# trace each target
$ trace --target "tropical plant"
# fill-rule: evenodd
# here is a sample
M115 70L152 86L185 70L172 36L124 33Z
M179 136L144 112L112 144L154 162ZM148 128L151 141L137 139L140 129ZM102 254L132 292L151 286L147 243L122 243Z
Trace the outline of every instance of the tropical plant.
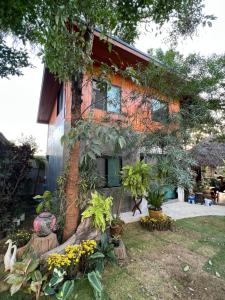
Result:
M52 203L53 199L52 193L50 191L46 191L42 194L44 195L36 195L36 196L32 198L36 200L41 200L41 202L37 205L36 209L36 213L39 214L42 212L49 211L47 212L51 211L52 207Z
M148 191L148 193L146 197L147 202L148 200L148 204L149 204L151 209L155 210L159 210L163 209L161 207L164 201L164 192L162 190L158 189L154 190L152 190Z
M64 280L66 273L62 268L54 268L51 279L45 287L44 290L44 294L47 295L55 295L58 300L66 300L70 299L70 297L74 289L74 280L68 280L64 281Z
M135 163L137 164L124 166L122 169L122 184L125 190L130 191L132 196L136 199L145 195L149 186L150 178L150 165L147 164L143 161L138 161Z
M88 279L89 283L93 289L93 290L95 297L96 300L101 300L102 298L103 287L101 281L101 274L97 271L93 271L89 273L88 274Z
M34 292L36 296L36 299L38 299L40 295L42 286L45 281L47 280L47 276L45 274L44 277L38 269L39 265L39 260L34 256L30 256L21 261L22 262L17 262L14 264L14 268L12 273L7 276L5 280L10 286L10 291L11 295L13 295L21 289L30 293Z
M91 217L92 219L92 223L95 228L101 229L102 232L104 232L106 228L107 224L111 224L112 217L111 208L113 199L111 196L107 197L95 191L91 195L91 199L89 204L82 214L82 221L83 219Z
M88 257L88 262L87 260L88 265L87 269L89 270L91 269L92 270L99 271L97 272L102 273L104 269L105 263L106 262L115 263L116 261L115 255L113 249L114 251L114 247L108 242L108 238L106 233L104 233L101 235L101 239L97 246L96 251L96 252Z

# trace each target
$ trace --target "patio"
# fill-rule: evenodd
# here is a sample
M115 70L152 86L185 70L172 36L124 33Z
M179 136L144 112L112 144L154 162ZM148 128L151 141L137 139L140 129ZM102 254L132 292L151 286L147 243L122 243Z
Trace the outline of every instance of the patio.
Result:
M163 211L164 213L169 216L176 220L181 219L200 216L207 216L212 215L221 216L225 216L225 206L217 205L208 206L197 204L190 204L186 202L180 202L176 200L173 200L166 203L162 205ZM140 219L140 217L148 215L148 213L147 209L143 209L141 215L137 210L134 216L132 212L128 212L124 213L121 214L121 218L125 223L129 223L136 222Z

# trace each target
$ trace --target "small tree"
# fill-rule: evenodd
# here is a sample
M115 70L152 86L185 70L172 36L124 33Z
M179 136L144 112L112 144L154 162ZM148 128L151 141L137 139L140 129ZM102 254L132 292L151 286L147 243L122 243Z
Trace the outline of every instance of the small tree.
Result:
M150 181L150 165L147 164L143 161L138 161L135 163L137 164L124 166L122 170L122 182L123 188L127 191L129 191L134 199L135 203L135 205L133 209L135 213L135 209L139 207L139 204L142 201L142 197L146 195L149 187ZM138 199L139 203L137 203Z

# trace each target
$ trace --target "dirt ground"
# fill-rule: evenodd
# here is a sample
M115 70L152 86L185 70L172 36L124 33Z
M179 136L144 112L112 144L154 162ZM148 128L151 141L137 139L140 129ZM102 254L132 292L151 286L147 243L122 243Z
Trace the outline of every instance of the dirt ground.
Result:
M220 272L225 266L225 258L220 261L220 268L217 268L215 260L222 248L225 252L225 217L198 217L184 221L178 221L175 232L155 232L153 233L144 231L138 223L128 225L126 233L125 240L130 248L128 247L129 260L127 266L123 268L124 276L121 276L121 280L129 275L129 280L122 281L127 284L127 289L118 288L118 293L110 289L108 290L110 299L155 299L168 300L172 299L199 300L225 300L225 273ZM136 241L131 239L132 235ZM188 228L192 226L194 230ZM137 289L134 290L135 284Z

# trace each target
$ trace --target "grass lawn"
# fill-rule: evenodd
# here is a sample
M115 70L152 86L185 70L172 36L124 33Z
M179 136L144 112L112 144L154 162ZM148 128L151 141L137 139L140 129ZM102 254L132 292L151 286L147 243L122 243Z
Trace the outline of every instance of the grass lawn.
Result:
M119 300L133 299L135 300L154 299L171 300L169 299L221 300L225 299L225 217L207 216L209 217L198 217L176 221L176 230L172 232L149 232L144 229L137 223L127 225L123 239L127 248L129 258L126 265L121 267L115 265L106 267L103 278L105 293L104 299ZM90 300L94 299L92 291L85 280L76 283L73 299L82 300ZM12 298L5 293L1 293L0 299L9 300L7 299L22 300L31 299L30 296L26 297L21 294L17 294ZM47 300L52 298L41 298Z

